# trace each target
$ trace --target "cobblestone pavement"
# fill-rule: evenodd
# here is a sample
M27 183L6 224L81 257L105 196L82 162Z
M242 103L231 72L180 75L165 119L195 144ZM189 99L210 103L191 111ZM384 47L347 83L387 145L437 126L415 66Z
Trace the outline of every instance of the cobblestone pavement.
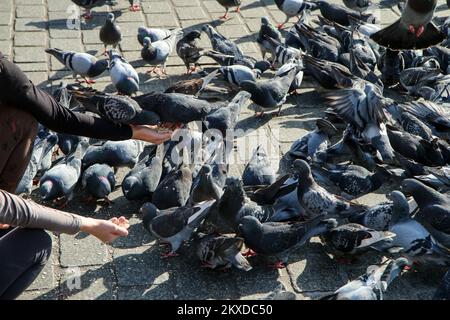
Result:
M164 260L160 258L161 249L142 227L137 212L141 203L126 201L119 187L112 195L113 205L108 207L82 205L79 195L68 207L68 211L101 218L125 215L131 220L130 237L118 240L111 246L102 244L92 237L80 233L76 236L54 235L54 248L51 260L37 279L20 298L26 299L261 299L280 286L296 293L298 299L311 299L334 290L363 273L368 265L380 262L384 257L371 254L362 256L354 265L337 265L323 250L319 240L314 241L291 257L289 266L282 270L271 270L258 258L251 260L254 269L247 273L236 270L219 272L202 269L187 246L183 247L179 257ZM71 81L71 75L58 61L44 53L44 48L51 47L83 51L98 55L103 48L97 35L107 13L113 11L124 35L120 48L123 54L136 68L141 79L141 91L162 90L174 81L184 77L185 68L175 53L170 57L168 69L170 76L162 80L149 78L140 57L140 46L136 39L137 28L142 25L153 27L176 27L200 29L203 23L212 23L224 35L236 41L245 53L259 58L260 54L254 42L261 16L269 16L273 22L282 22L284 17L272 0L253 1L244 0L241 13L231 13L232 19L221 23L217 17L223 14L223 8L213 0L142 0L142 12L130 12L128 0L118 0L115 5L96 8L93 20L81 24L78 29L68 29L67 19L73 16L72 2L68 0L0 0L0 50L12 57L35 83L48 90L63 79ZM314 120L323 115L322 101L315 91L316 84L306 79L301 95L295 100L289 99L280 116L271 120L267 117L255 121L252 110L245 109L241 115L239 127L263 130L280 149L279 158L285 153L293 141L314 127ZM394 283L386 296L390 299L430 299L443 272L409 272ZM380 16L383 23L390 23L399 17L396 7L383 6ZM385 188L358 200L371 204L384 200ZM97 82L95 88L112 91L109 76L106 72ZM445 1L439 1L437 16L449 16ZM232 165L232 174L242 173L243 164ZM210 47L207 37L203 35L201 43L206 48ZM125 172L119 171L120 182ZM211 63L205 58L204 63Z

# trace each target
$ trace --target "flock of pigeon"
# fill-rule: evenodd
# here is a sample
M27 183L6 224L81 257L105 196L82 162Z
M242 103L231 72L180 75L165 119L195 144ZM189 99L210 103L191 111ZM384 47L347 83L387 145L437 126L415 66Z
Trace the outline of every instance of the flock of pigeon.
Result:
M256 254L265 257L272 267L284 268L289 261L289 254L302 248L313 237L318 236L337 261L376 250L391 258L379 266L369 266L365 274L322 299L381 299L393 280L411 267L431 265L445 272L450 265L450 115L449 109L450 59L450 19L438 25L432 21L437 2L430 0L409 0L398 4L403 13L398 21L383 30L367 9L378 5L364 0L346 0L340 6L326 1L275 0L276 6L290 18L298 15L300 20L282 33L263 16L257 42L262 54L261 61L245 55L234 42L226 38L210 25L191 31L139 28L137 38L142 45L142 59L153 68L148 71L160 77L165 74L167 58L174 49L185 63L187 74L199 74L203 76L175 83L164 92L151 92L138 95L139 78L135 70L115 49L121 42L120 27L110 12L99 34L109 60L100 60L86 53L70 52L54 48L46 51L87 82L108 69L117 94L107 94L82 85L61 85L54 97L69 108L93 113L116 123L157 125L176 124L186 128L183 147L174 139L161 145L144 145L136 141L92 141L85 138L53 133L42 127L36 140L31 161L17 192L31 192L33 181L39 172L39 189L43 200L70 199L77 184L95 199L106 199L116 186L115 171L119 166L131 168L120 184L126 199L146 201L140 210L145 228L160 241L171 247L164 257L174 256L182 244L191 241L202 264L213 269L234 267L246 271L253 269L248 257ZM272 116L279 114L287 98L301 88L303 76L315 79L328 106L326 117L317 120L317 127L294 143L285 157L291 163L289 173L276 177L264 148L257 146L241 177L230 176L219 144L234 143L227 140L214 140L198 131L187 130L192 121L201 122L203 132L215 130L223 134L236 126L241 110L250 99L260 110L254 116L262 116L265 110L276 109ZM395 183L397 189L387 194L388 201L370 207L357 203L354 199L378 189L387 181ZM228 101L200 98L202 91L215 90L209 84L219 78L228 85L222 87L231 97ZM433 298L450 299L450 270ZM199 68L199 59L212 59L221 66L211 72ZM240 6L240 0L217 0L227 9L222 19L227 19L229 8ZM204 50L197 45L203 31L210 40L213 50ZM52 163L52 151L56 145L65 155ZM74 1L88 9L104 1ZM330 192L327 183L341 190L340 195ZM201 146L196 155L188 145L195 143ZM317 22L310 14L319 11Z

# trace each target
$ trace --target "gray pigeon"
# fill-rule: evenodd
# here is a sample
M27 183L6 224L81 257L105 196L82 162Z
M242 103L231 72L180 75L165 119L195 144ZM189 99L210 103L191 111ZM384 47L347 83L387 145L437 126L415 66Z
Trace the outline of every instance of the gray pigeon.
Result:
M294 161L293 167L299 178L298 182L297 191L298 200L300 204L306 211L305 213L308 218L313 218L318 215L325 214L338 217L341 216L349 216L354 214L363 212L367 207L346 200L330 193L316 183L312 175L310 166L303 160L298 159Z
M240 48L232 41L226 38L218 32L210 25L202 25L202 30L207 34L211 42L212 47L214 51L217 51L223 54L227 55L240 57L244 55Z
M100 28L99 35L100 39L104 45L104 55L108 54L107 53L107 46L110 45L115 49L122 39L121 31L115 20L115 17L113 13L108 13L108 15L104 25Z
M267 42L266 37L267 36L281 43L283 41L282 38L281 34L270 22L268 17L265 16L261 18L261 26L258 35L257 42L261 51L262 57L264 60L267 53L272 53L272 46L271 44ZM271 58L274 59L274 57Z
M217 0L218 3L224 7L225 7L226 11L223 16L219 17L221 19L226 20L228 19L228 15L229 9L233 7L237 7L235 11L237 13L239 13L240 12L241 0Z
M82 189L84 189L95 199L104 199L108 204L110 201L108 198L108 196L114 189L116 181L113 169L109 165L105 164L94 164L86 169L83 173L82 178Z
M207 201L192 207L184 207L174 208L159 212L159 211L155 206L152 210L148 210L148 214L143 217L143 223L145 228L153 235L162 242L170 244L171 250L167 253L163 254L163 257L177 256L176 252L183 243L191 238L193 232L197 229L204 219L209 213L209 209L215 200Z
M233 266L241 270L250 271L252 268L250 264L242 254L241 251L244 244L244 239L237 237L231 237L224 235L212 235L214 234L207 235L199 233L196 238L196 252L197 256L205 267L213 269L219 268L223 270L230 268Z
M142 26L138 28L138 33L137 38L140 44L144 46L144 38L149 37L152 43L161 40L168 38L171 34L172 32L171 30L163 29L151 28L147 28L143 26Z
M153 72L159 75L163 74L167 74L166 69L167 60L169 56L173 51L176 47L177 42L182 38L183 32L179 29L175 29L169 37L152 43L149 37L144 38L144 46L141 51L141 57L149 64L154 67L146 73L151 73ZM159 70L161 65L163 67Z
M245 66L251 69L255 69L255 65L258 61L254 58L250 56L244 55L237 55L225 54L217 51L211 50L207 51L202 53L202 57L203 56L209 57L222 66L227 66L240 65Z
M401 18L391 25L372 35L371 38L380 45L395 50L425 49L440 43L445 39L445 35L432 21L435 9L437 4L437 0L408 0L402 14Z
M221 170L219 166L215 165L215 173L210 164L204 164L201 168L193 182L192 187L190 198L191 202L196 203L214 199L219 200L222 195L226 177L226 171Z
M111 80L114 86L120 94L131 95L139 90L139 77L135 69L119 54L113 50L109 50L110 68L110 74Z
M270 48L271 56L272 61L271 62L273 68L278 68L287 63L293 60L300 59L303 53L302 50L291 47L284 44L274 39L267 35L263 35L266 42L266 45Z
M184 35L176 44L176 51L178 55L183 61L187 69L187 74L191 74L192 72L196 70L196 65L201 56L200 53L204 48L199 47L198 40L201 36L200 32L196 30L193 30Z
M239 64L228 66L222 66L219 70L225 80L231 84L236 86L240 86L243 81L251 81L255 82L259 78L260 78L263 73L271 67L269 62L264 63L258 63L253 70L247 66L241 65L237 65Z
M295 68L296 70L296 74L293 81L290 86L289 91L292 94L297 94L296 90L300 88L303 81L304 71L303 61L299 60L292 59L291 61L284 64L276 71L275 76L284 76L288 74L291 70Z
M260 145L256 147L250 160L247 164L243 171L242 178L244 186L265 185L269 185L275 182L276 178L275 173L267 154L264 148Z
M39 182L39 191L43 200L56 200L65 198L61 204L61 208L65 207L73 197L73 191L81 175L81 159L87 147L85 143L80 143L75 152L64 157L54 166L46 172L44 173Z
M29 162L27 168L20 181L16 189L15 193L20 194L24 193L26 194L30 194L32 190L34 180L36 176L42 165L43 160L49 155L51 160L52 153L53 147L57 144L58 140L58 136L55 134L51 134L47 133L42 137L37 136L34 142L33 151Z
M399 258L396 260L390 260L389 262L385 262L382 266L369 266L365 274L359 277L359 278L348 283L334 292L333 294L322 297L321 300L383 300L383 294L395 278L399 276L405 267L408 266L408 261L403 258Z
M173 207L177 207L184 206L189 198L190 191L192 184L192 173L190 169L186 167L181 167L180 169L174 170L167 174L157 187L154 192L152 198L152 202L155 206L161 210L166 209Z
M450 269L449 269L444 276L442 282L436 291L433 297L433 300L450 300Z
M104 60L99 60L95 57L89 54L85 53L80 53L73 51L66 51L56 48L51 48L49 49L45 49L45 52L50 54L56 58L60 62L68 68L73 74L74 79L76 79L77 75L80 75L84 80L87 84L95 83L95 81L87 78L96 77L103 73L108 67L108 61L103 59Z
M269 258L275 260L274 268L285 268L287 264L290 253L296 250L307 242L310 238L321 234L337 226L337 221L334 219L323 220L326 215L322 214L311 220L301 223L294 223L272 222L261 223L258 219L252 216L246 216L241 219L238 228L238 235L243 237L247 247L254 251L256 254L260 254Z
M372 1L370 0L343 0L343 3L349 8L357 11L362 12L366 10L372 5Z
M393 204L390 202L383 202L369 208L365 211L361 213L354 216L349 217L348 220L353 223L357 223L362 225L368 228L380 231L385 231L389 229L389 225L392 217Z
M378 22L377 18L372 14L359 12L355 10L350 9L344 6L327 1L323 0L314 2L320 10L323 17L329 20L337 23L344 26L348 26L351 24L350 20L352 16L352 18L374 24Z
M419 210L415 216L415 219L421 223L439 243L450 249L450 197L435 190L414 179L404 179L401 185L401 190L408 195L412 195L414 199L419 207Z
M95 7L100 7L104 5L108 1L106 0L70 0L74 3L80 7L84 8L86 10L82 15L83 18L87 20L92 19L91 9Z
M288 22L291 17L293 17L297 16L301 14L303 10L309 10L317 8L314 2L315 1L299 0L275 0L275 4L277 5L278 9L282 11L286 16L286 18L284 22L279 24L277 27L280 29Z
M108 141L100 146L93 145L88 148L82 160L83 168L87 168L96 163L104 163L116 168L123 167L133 168L137 162L140 151L140 142L133 140L127 140L125 141Z
M286 100L291 85L296 74L296 69L292 69L287 75L281 77L277 76L269 80L261 80L256 82L248 81L243 81L241 84L241 88L251 94L252 101L262 108L265 109L272 109L278 107L278 111L277 114L280 115L282 106ZM263 112L258 115L261 115L265 112Z
M307 134L293 143L289 151L289 155L295 158L307 159L308 157L312 159L317 152L323 151L327 149L330 145L330 138L337 134L337 130L335 126L327 120L323 119L318 119L316 122L316 129L307 133Z
M151 196L158 186L162 172L162 160L157 154L150 154L145 157L131 170L127 173L122 182L122 191L126 198L130 200L140 200Z

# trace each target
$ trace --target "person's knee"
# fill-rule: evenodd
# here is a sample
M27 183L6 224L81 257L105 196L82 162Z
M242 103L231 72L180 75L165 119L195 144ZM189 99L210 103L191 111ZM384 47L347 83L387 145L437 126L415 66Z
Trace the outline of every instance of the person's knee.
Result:
M51 254L52 246L52 239L50 235L46 231L39 229L23 229L19 231L21 231L27 240L30 246L34 248L35 253L35 257L36 263L45 264L49 259Z

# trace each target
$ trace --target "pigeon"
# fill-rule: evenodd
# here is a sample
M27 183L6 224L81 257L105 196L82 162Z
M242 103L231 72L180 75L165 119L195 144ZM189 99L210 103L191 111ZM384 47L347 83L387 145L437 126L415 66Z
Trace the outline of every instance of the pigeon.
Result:
M144 158L139 162L138 162L134 168L127 173L122 182L122 190L125 197L129 200L141 200L151 196L158 186L162 172L162 160L158 155L152 154Z
M292 47L286 45L274 39L267 35L264 35L264 39L266 40L266 44L271 52L271 59L272 59L271 63L273 68L278 68L282 66L287 63L292 62L292 60L299 60L303 54L302 50Z
M83 14L82 17L87 20L92 19L91 9L95 7L99 7L104 5L108 1L106 0L70 0L74 3L80 7L84 8L86 10Z
M380 45L395 50L425 49L438 44L442 42L446 36L432 21L435 9L437 4L437 0L408 0L402 14L401 18L393 24L372 35L370 38Z
M313 1L299 0L275 0L275 4L277 5L278 9L282 11L286 16L286 18L284 22L279 24L277 27L280 29L288 22L291 17L297 16L302 13L303 10L308 10L315 9L316 7L314 2Z
M236 8L235 12L238 13L240 12L241 0L217 0L218 3L223 6L226 10L225 14L223 16L219 17L220 19L227 20L228 18L228 13L230 8L232 7L236 7Z
M402 56L400 52L396 51L386 48L385 54L380 57L380 61L383 63L378 67L382 74L382 80L385 85L389 86L393 86L399 83L401 71L405 68L405 63Z
M299 223L269 222L261 223L258 219L253 216L246 216L241 219L238 228L238 235L244 237L245 245L257 254L260 254L276 261L272 266L275 268L285 268L289 258L289 254L305 244L310 238L321 234L337 226L337 221L333 219L324 220L325 215L323 214L303 223Z
M79 143L83 140L87 141L87 138L84 138L79 136L67 134L58 133L57 136L58 136L57 145L64 155L74 152Z
M242 176L242 179L244 186L267 185L274 183L276 179L275 173L265 149L259 144L255 149L251 158L244 169Z
M226 177L226 172L215 166L214 169L208 164L204 164L201 168L193 182L190 197L191 202L195 203L199 203L205 201L214 199L219 200L222 195Z
M399 121L403 129L410 134L418 136L425 140L432 141L434 138L431 128L426 125L422 121L412 114L408 112L403 112L400 117Z
M450 249L450 196L442 194L435 190L414 179L404 179L400 188L405 193L413 196L414 199L419 207L419 211L415 214L415 219L421 223L439 243Z
M152 198L152 202L158 209L162 210L167 209L173 207L177 207L184 206L188 201L192 184L192 174L190 169L186 167L182 167L169 173L168 173L155 189Z
M223 270L231 268L233 266L240 270L249 271L252 269L251 265L242 254L241 251L244 244L244 239L237 237L231 237L224 235L212 235L214 234L207 235L199 233L196 238L196 254L203 266L213 269L217 269L219 268Z
M347 224L341 225L321 235L327 245L331 247L336 256L351 255L360 253L368 249L381 242L390 242L395 235L394 233L387 231L377 231L355 223L351 223Z
M233 130L238 122L242 107L249 100L251 95L245 91L239 91L229 103L227 107L220 108L212 112L206 116L203 122L208 130L214 129L220 131L223 137L227 137L227 130Z
M320 175L322 175L331 181L347 194L353 197L358 197L374 191L380 188L382 184L388 180L391 176L391 175L387 169L381 166L376 166L374 174L362 166L354 165L335 165L328 168L317 166L315 166L319 172Z
M330 145L330 138L337 134L337 129L332 123L327 120L323 119L318 119L316 122L316 129L307 133L307 134L294 142L291 146L289 151L289 155L295 158L300 158L306 160L308 157L312 159L317 152L323 151L327 149Z
M444 247L436 242L430 233L417 221L409 216L409 206L406 198L402 192L395 190L386 196L393 201L393 213L389 228L390 231L396 234L388 248L396 247L401 248L400 252L409 258L412 262L424 262L422 263L432 262L439 265L450 265L450 252Z
M153 72L159 75L166 74L166 66L167 60L169 56L175 48L178 41L182 38L183 34L181 30L177 29L172 31L172 34L167 38L152 43L149 37L144 38L144 46L141 51L141 56L143 60L154 67L146 73L151 73ZM158 68L161 64L163 69Z
M114 86L120 94L131 95L139 90L139 77L135 69L121 56L116 52L112 50L109 50L110 68L110 72L111 80Z
M256 82L248 81L243 81L240 88L250 93L252 101L262 108L265 109L270 109L278 107L278 111L277 114L280 115L281 109L286 100L289 89L297 72L296 69L292 69L288 74L282 77L277 76L269 80L261 80ZM263 112L258 114L260 116L265 112Z
M164 93L181 93L187 95L193 95L198 97L203 90L205 90L210 82L215 79L219 71L218 69L201 78L190 79L177 81L164 91ZM212 89L208 89L208 90L220 92L219 90Z
M294 59L292 59L291 62L288 62L283 65L275 72L275 76L282 76L280 77L287 75L291 70L295 68L296 70L296 74L293 81L290 86L289 91L292 94L297 94L296 90L300 89L303 80L304 72L304 67L302 62L301 61L297 61Z
M165 29L149 28L144 27L146 26L142 26L138 28L138 33L137 38L140 44L144 46L144 38L149 37L152 43L165 39L171 36L172 32L173 31Z
M55 134L49 134L48 132L42 137L37 136L34 142L31 157L25 172L22 177L16 189L15 193L18 194L23 194L21 193L30 194L33 187L33 183L36 176L41 167L44 158L46 158L49 154L51 159L53 147L57 144L58 140L58 136Z
M261 18L261 26L258 35L257 40L256 40L261 51L262 57L264 60L267 53L272 53L272 46L271 44L267 42L266 37L267 36L281 43L282 43L282 38L281 34L270 22L268 17L265 16ZM272 59L274 58L273 56Z
M365 206L350 202L330 193L316 183L312 175L310 166L303 160L297 158L292 165L299 178L298 182L297 191L298 200L301 206L305 209L307 218L313 218L324 213L333 216L349 216L353 214L360 213L366 209Z
M178 55L183 61L187 69L187 74L191 74L192 72L196 70L196 63L201 57L200 53L204 48L199 47L198 40L201 36L200 32L196 30L193 30L184 35L176 44L176 51Z
M450 300L450 269L449 269L444 276L442 281L440 285L436 291L433 297L433 300Z
M233 41L229 40L215 30L212 26L207 24L202 26L202 30L207 34L210 40L213 50L223 54L239 57L245 56L241 50Z
M375 16L371 15L373 14L359 12L348 8L344 6L320 0L321 1L315 1L315 3L320 10L323 17L331 21L333 21L343 26L348 26L352 24L349 17L353 17L354 19L363 21L374 24L378 22Z
M245 186L244 188L246 192L250 199L260 205L272 205L281 197L289 193L293 192L296 188L296 182L286 185L286 181L289 179L290 175L286 174L278 179L270 185L262 186Z
M256 64L254 69L241 65L223 66L218 70L225 80L231 84L239 87L243 81L250 81L255 82L264 72L270 68L270 63L266 61Z
M82 188L86 190L94 199L104 199L108 204L110 201L108 198L108 196L114 189L116 182L114 172L110 166L106 164L94 164L86 169L83 173L81 182Z
M207 101L199 99L193 96L177 93L168 93L150 92L133 98L140 106L144 110L155 113L159 116L161 122L186 123L193 121L203 120L208 114L226 104L223 102L211 103Z
M269 221L273 212L273 208L270 206L260 206L248 198L245 193L242 182L239 178L233 177L229 177L226 182L223 194L219 200L212 206L210 215L205 222L205 227L207 230L212 229L215 231L222 233L235 233L240 220L245 216L250 215L255 217L260 221L264 222Z
M81 142L75 151L75 152L62 158L50 169L44 173L39 182L39 191L42 199L47 201L65 198L65 200L60 204L61 208L65 207L73 197L73 191L80 177L82 161L81 160L86 149L87 145Z
M182 207L159 211L154 205L152 210L148 210L148 214L143 217L144 228L162 242L170 244L171 250L163 255L163 257L177 256L176 252L183 243L191 238L192 234L199 226L204 219L209 213L210 207L216 201L214 200L203 202L192 207Z
M352 216L348 218L349 222L359 224L371 229L379 231L387 231L392 217L393 206L392 202L383 202L369 208L365 211L359 214Z
M66 66L73 74L74 79L76 79L77 75L81 76L87 84L95 83L95 81L87 78L96 77L103 73L108 67L108 61L104 59L100 60L93 56L89 54L85 53L80 53L73 51L66 51L56 48L45 49L45 52L50 54L56 58L60 62Z
M126 140L124 141L106 141L103 145L99 146L94 145L89 147L86 151L82 160L83 168L87 168L96 163L103 163L115 168L124 167L133 168L137 162L140 151L140 142L133 140Z
M361 12L365 11L372 5L372 1L370 0L343 0L343 2L348 8Z
M225 54L217 51L211 50L202 53L202 57L203 56L209 57L222 66L226 66L241 65L249 68L254 69L256 64L258 61L254 58L250 56L244 55L235 55Z
M120 29L115 20L115 17L113 13L108 13L108 15L104 25L101 28L99 34L100 39L104 45L104 54L107 55L107 46L110 45L115 49L122 39L122 34Z
M404 269L409 265L408 261L404 258L399 258L395 260L390 260L379 267L374 265L368 267L366 273L355 280L348 283L334 292L333 294L322 297L321 300L383 300L383 294L395 278L399 276Z
M445 131L450 129L450 114L443 106L430 101L420 99L418 100L409 102L397 106L400 110L398 111L402 112L406 111L412 114L418 118L423 121L432 128L436 135L436 131Z

